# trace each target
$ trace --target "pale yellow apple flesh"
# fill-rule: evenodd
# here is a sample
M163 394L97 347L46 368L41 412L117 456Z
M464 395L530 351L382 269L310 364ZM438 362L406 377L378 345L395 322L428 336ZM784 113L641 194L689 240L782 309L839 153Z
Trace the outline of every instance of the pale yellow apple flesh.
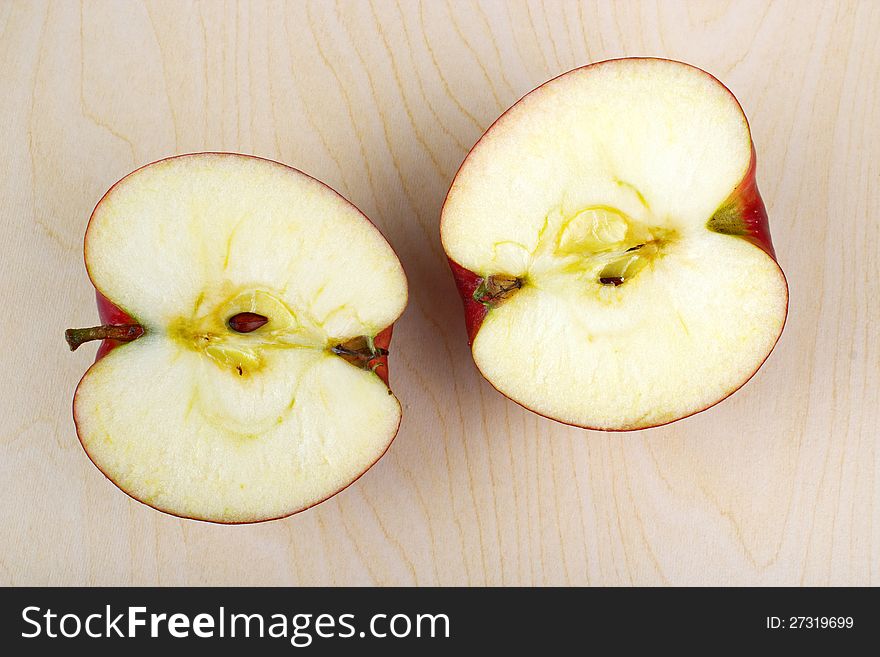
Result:
M349 203L322 184L293 169L261 159L227 154L202 154L169 159L137 171L118 183L96 207L86 236L86 264L96 288L145 328L144 336L116 348L93 365L80 384L74 401L79 437L92 460L115 483L138 500L177 515L224 522L245 522L285 516L325 499L357 478L384 453L400 425L400 405L383 380L368 368L358 367L334 352L334 346L354 339L368 342L398 318L408 300L405 277L396 256L376 228ZM229 319L244 311L268 318L264 325L243 334L231 329Z
M752 145L747 121L734 97L711 76L683 63L645 59L612 61L573 71L542 86L508 111L489 131L467 157L450 190L442 215L442 243L451 260L485 280L473 298L491 302L471 347L479 370L501 392L532 410L567 423L598 429L635 429L666 423L706 408L739 388L760 366L778 340L787 312L787 286L781 270L768 252L740 236L717 232L708 222L750 172Z

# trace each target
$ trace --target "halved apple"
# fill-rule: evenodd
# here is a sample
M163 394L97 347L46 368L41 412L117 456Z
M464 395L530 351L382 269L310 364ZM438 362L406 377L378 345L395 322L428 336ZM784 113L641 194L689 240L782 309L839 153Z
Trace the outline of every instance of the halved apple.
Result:
M94 209L85 237L85 262L98 293L103 326L67 331L72 349L88 339L105 339L97 360L80 382L74 400L74 416L80 441L91 459L116 485L136 499L170 514L218 522L251 522L286 516L322 501L351 483L383 455L397 431L402 409L388 387L387 351L392 325L407 303L406 279L397 257L377 229L351 204L317 180L279 163L237 154L203 153L165 159L137 170L112 187Z
M567 72L524 97L490 128L465 159L450 189L442 213L441 238L464 302L473 356L480 371L495 388L531 410L566 423L603 430L633 430L671 422L712 406L742 386L762 364L780 337L787 311L788 289L770 242L766 213L755 183L755 157L747 120L733 95L711 75L689 65L666 60L621 58Z

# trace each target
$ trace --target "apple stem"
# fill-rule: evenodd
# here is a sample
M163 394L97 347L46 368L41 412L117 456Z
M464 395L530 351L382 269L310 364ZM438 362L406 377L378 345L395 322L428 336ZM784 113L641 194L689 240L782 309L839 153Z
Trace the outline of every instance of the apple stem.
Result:
M376 360L389 354L388 350L380 347L376 347L372 336L360 336L336 345L330 348L331 353L341 357L349 363L364 369L375 371L382 363Z
M121 342L130 342L140 337L144 334L144 330L142 326L138 324L127 324L125 325L103 325L94 327L75 329L67 329L65 332L65 338L69 346L71 351L75 351L82 344L90 341L99 340L113 340Z
M346 348L344 345L337 345L331 348L332 353L342 356L347 356L358 359L365 360L369 360L378 356L388 355L388 350L383 348L362 349L360 350Z

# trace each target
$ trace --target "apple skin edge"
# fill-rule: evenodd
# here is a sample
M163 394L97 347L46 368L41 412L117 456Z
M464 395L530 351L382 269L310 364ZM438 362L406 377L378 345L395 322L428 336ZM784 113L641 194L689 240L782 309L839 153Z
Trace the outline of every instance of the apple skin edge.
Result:
M770 234L769 221L765 205L758 190L756 178L757 158L754 143L751 139L751 131L746 118L746 124L750 134L751 150L750 163L743 177L728 198L724 200L707 222L707 229L741 238L763 250L772 258L785 281L785 275L778 262ZM474 299L474 293L483 281L484 277L467 269L447 255L447 260L464 307L468 345L472 346L478 332L489 311L488 307ZM620 429L583 426L562 421L544 414L514 400L517 404L536 414L559 423L584 429L614 433L623 433L660 427L698 414L720 403L743 387L760 369L772 353L782 334L782 328L773 346L751 374L739 386L724 397L687 415L654 425ZM451 183L441 211L441 243L442 239L442 214L454 183L470 156L495 126L504 121L512 109L525 98L547 84L578 69L573 69L549 80L526 94L498 117L474 145L462 161ZM737 105L741 107L735 96L723 83L710 73L693 66L724 88ZM790 297L786 280L786 306L782 324L783 329L788 316ZM586 68L618 61L611 59L589 64L578 68ZM501 394L507 396L486 378L486 381ZM626 59L664 59L649 57L635 57Z

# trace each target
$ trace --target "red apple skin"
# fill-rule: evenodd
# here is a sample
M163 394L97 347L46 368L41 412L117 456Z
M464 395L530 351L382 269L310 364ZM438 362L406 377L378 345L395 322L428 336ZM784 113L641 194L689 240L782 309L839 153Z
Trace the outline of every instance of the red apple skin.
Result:
M98 471L109 481L132 500L169 516L213 524L226 525L247 525L265 523L284 519L308 510L337 495L355 483L379 461L387 453L399 432L400 420L383 452L356 477L338 490L304 508L274 517L256 520L234 521L222 521L176 514L134 497L123 488L105 471L94 461L82 441L76 413L76 397L81 383L89 375L90 367L83 375L77 385L72 402L72 413L77 437L86 455ZM102 294L95 285L86 261L86 272L95 289L99 317L102 323L116 325L138 323L133 318ZM97 203L90 216L86 231L86 238L84 242L84 254L88 247L88 229L97 209L113 189L134 173L154 164L184 156L178 155L151 162L136 169L113 184ZM370 360L370 366L380 379L389 386L388 354ZM387 350L390 345L393 329L393 324L380 331L374 338L374 346ZM96 354L95 364L115 348L125 343L113 340L103 340ZM188 154L239 155L261 159L291 169L312 178L300 170L274 160L251 155L228 152L211 151L202 153L194 153ZM345 200L360 213L363 218L375 226L372 221L347 199ZM318 180L318 182L338 194L335 189Z
M742 222L748 229L750 234L745 238L762 249L777 262L776 252L772 243L769 225L769 220L763 200L759 192L756 179L757 157L754 142L752 148L750 166L742 182L737 188L734 193L741 208L739 213Z
M770 233L768 216L757 186L756 175L756 154L754 143L752 143L750 164L742 180L727 199L721 204L710 222L718 215L725 211L734 218L738 229L734 234L739 237L746 240L762 249L776 261L776 256Z
M124 325L137 323L132 317L116 306L99 291L96 289L96 298L99 317L102 324L117 325ZM124 342L114 340L103 340L96 354L95 362L101 359L113 349Z
M474 299L474 293L484 279L477 274L463 267L450 258L447 258L450 267L460 296L464 306L465 320L468 338L468 344L471 345L488 311L487 307Z
M376 357L369 361L368 365L385 384L389 387L389 378L388 353ZM393 323L376 335L374 339L374 346L387 352L389 348L393 331Z
M768 215L757 186L756 177L757 160L755 147L752 141L750 163L742 180L719 208L730 207L734 209L742 229L737 235L762 249L778 263L770 235ZM472 345L481 325L490 310L473 298L474 292L484 279L481 275L471 271L447 257L458 291L463 303L468 344ZM612 433L620 433L655 428L690 417L709 409L728 398L750 381L767 360L781 337L782 330L767 355L741 385L724 397L692 413L663 423L632 429L609 429L572 424L550 417L514 400L511 400L530 411L551 420L579 428ZM510 107L488 128L468 153L459 167L447 193L446 200L455 181L471 154L496 124L502 121L516 105L529 95L556 79L574 71L618 61L618 58L597 62L562 73L529 92ZM689 65L711 78L724 88L741 109L739 102L730 90L713 75L697 67ZM635 57L622 59L674 61L661 58ZM787 320L789 299L787 294L783 329ZM507 396L484 376L487 382L501 394ZM442 215L446 202L444 200L440 223L442 235ZM785 281L785 275L780 266L779 270Z

